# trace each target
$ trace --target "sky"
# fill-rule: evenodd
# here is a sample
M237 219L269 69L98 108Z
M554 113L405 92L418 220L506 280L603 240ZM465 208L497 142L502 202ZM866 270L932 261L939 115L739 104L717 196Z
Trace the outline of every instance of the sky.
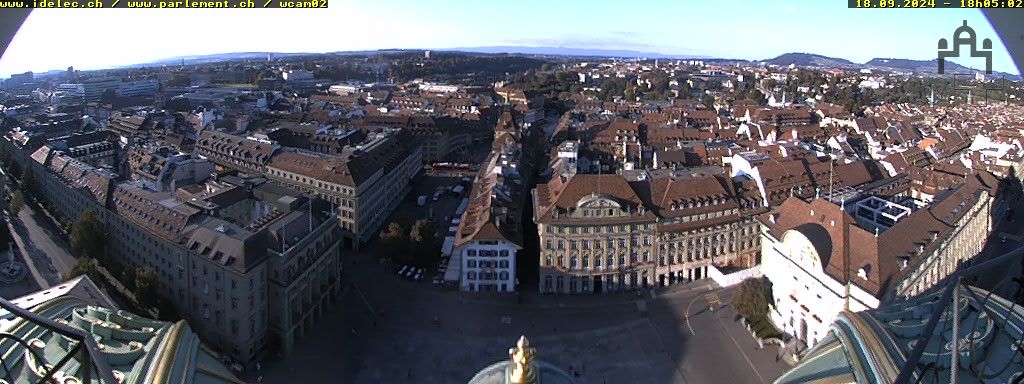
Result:
M218 53L257 51L290 52L323 52L396 48L421 49L491 46L546 46L601 49L624 49L671 54L682 54L745 59L768 59L787 52L809 52L863 63L875 57L929 60L935 58L938 38L949 38L965 19L981 38L993 39L993 70L1019 74L1004 45L980 11L955 9L849 9L844 0L524 0L506 1L418 0L330 0L328 9L100 9L94 10L34 9L0 60L0 78L30 70L37 72L70 67L87 70L142 63L173 57ZM957 62L976 68L985 65L982 59L961 59Z

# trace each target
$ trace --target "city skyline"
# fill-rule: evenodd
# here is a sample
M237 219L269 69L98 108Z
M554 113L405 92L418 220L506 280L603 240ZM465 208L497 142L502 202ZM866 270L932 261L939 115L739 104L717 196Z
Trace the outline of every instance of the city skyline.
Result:
M808 52L862 63L874 58L935 59L937 39L951 36L954 29L966 20L980 37L993 39L993 70L1019 75L1002 41L980 11L959 9L923 10L878 10L850 9L840 2L797 1L783 5L741 1L710 4L681 4L653 0L630 6L636 11L619 24L612 21L620 15L613 2L543 4L532 0L513 8L491 7L468 8L451 1L448 7L427 6L413 1L397 1L386 6L354 1L334 2L329 9L303 10L145 10L111 9L96 13L96 17L83 18L81 11L52 9L37 10L29 16L0 61L0 78L27 71L43 72L73 66L77 69L90 70L142 64L175 57L250 51L292 52L324 52L390 49L442 49L490 46L555 47L590 49L631 50L683 56L687 55L754 60L768 59L789 52ZM980 64L966 57L955 62L977 68ZM803 26L786 21L802 17Z

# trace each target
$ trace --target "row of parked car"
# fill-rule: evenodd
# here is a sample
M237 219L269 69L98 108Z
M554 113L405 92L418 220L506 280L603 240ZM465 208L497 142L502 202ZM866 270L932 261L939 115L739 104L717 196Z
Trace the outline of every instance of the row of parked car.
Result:
M422 281L423 276L425 272L425 268L419 268L406 265L400 268L397 273L399 276L407 279L413 281L417 282Z

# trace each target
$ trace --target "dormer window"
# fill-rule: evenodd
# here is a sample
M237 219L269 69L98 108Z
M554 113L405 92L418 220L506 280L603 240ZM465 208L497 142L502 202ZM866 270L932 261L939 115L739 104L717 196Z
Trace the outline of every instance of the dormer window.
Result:
M867 280L871 269L871 265L866 263L863 267L859 268L857 273L858 277L862 279Z

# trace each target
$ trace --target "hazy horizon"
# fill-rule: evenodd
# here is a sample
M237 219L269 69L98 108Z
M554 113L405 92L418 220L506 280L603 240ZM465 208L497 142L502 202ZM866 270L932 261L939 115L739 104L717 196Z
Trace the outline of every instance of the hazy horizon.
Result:
M451 0L441 7L412 0L396 0L386 4L349 0L334 0L328 9L108 9L100 11L61 9L37 9L29 16L0 60L0 77L31 71L40 73L73 66L84 71L138 65L177 57L244 52L317 53L387 49L447 49L502 46L533 47L564 47L570 49L628 50L681 56L692 55L729 59L762 60L793 52L811 53L863 63L873 58L934 60L938 38L949 38L965 19L981 38L993 39L993 70L1020 75L1001 40L978 9L899 10L847 8L845 3L802 0L773 3L739 0L686 4L664 0L637 1L626 4L609 1L548 2L524 0L511 7ZM967 57L956 62L975 68L982 66Z

